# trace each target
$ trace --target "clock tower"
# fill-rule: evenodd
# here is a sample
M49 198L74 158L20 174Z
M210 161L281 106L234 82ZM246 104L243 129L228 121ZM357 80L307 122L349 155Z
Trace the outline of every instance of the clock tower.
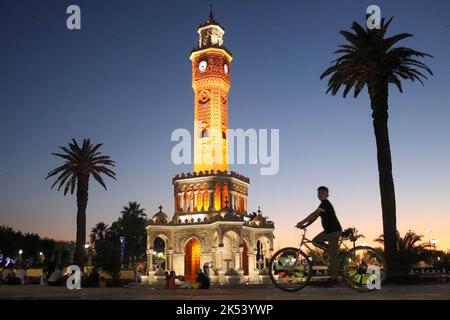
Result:
M175 175L172 179L173 188L174 210L172 218L162 211L162 206L147 223L147 250L148 282L157 283L164 272L173 270L180 275L184 275L186 280L195 281L197 270L206 264L210 265L210 281L216 284L224 284L230 281L228 275L242 283L257 283L261 281L260 274L273 251L273 239L274 223L262 215L260 210L252 216L248 214L247 201L250 178L228 169L228 94L230 87L230 66L232 59L231 53L225 48L223 38L225 30L215 19L211 9L208 19L198 27L198 45L191 51L190 58L192 62L192 86L194 93L194 171ZM152 269L154 256L165 260L164 267L160 264L157 270Z
M223 37L225 32L223 27L214 20L214 16L211 10L207 21L199 26L198 31L199 39L197 47L192 50L190 57L192 64L192 86L194 93L194 172L217 171L228 171L228 149L226 132L228 127L228 94L230 87L230 66L232 59L232 55L224 46Z

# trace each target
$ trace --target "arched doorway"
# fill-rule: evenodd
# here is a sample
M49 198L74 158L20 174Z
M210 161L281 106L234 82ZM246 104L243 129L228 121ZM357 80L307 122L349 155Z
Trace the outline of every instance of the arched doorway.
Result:
M257 263L256 268L259 270L263 269L264 265L263 250L263 245L261 241L259 240L258 239L257 244L256 265Z
M247 242L243 241L243 242L242 261L242 267L244 271L244 275L248 275L249 273L249 267L248 250Z
M196 238L192 238L186 243L185 250L185 276L186 280L193 282L196 280L196 273L200 266L200 258L201 246L200 241Z
M238 246L238 235L233 231L227 231L223 236L222 266L225 271L228 271L229 268L237 269L239 268L238 261L236 261L235 256L235 252L237 252Z
M166 270L166 258L165 247L165 243L164 239L159 236L155 238L153 245L155 253L154 259L154 263L157 263L158 267L160 265L162 270Z
M261 237L257 242L257 252L256 257L257 269L260 270L264 268L269 265L268 264L270 259L269 251L270 245L270 241L265 237Z

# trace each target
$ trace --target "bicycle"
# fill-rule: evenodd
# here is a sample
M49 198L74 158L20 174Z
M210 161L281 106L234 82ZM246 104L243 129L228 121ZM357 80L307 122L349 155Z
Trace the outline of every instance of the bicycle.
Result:
M371 291L375 289L374 285L377 277L379 277L382 284L385 280L384 259L381 253L375 249L365 245L355 246L357 238L354 233L355 228L349 228L343 231L339 239L340 274L346 284L352 288L359 291ZM276 287L282 290L293 292L303 289L310 281L313 276L314 269L314 265L320 263L327 266L328 264L325 258L318 256L310 246L312 244L327 253L327 248L314 243L306 237L306 229L304 229L299 248L288 247L278 250L272 257L269 264L269 274L270 278ZM349 248L345 243L346 239L353 242L353 247Z

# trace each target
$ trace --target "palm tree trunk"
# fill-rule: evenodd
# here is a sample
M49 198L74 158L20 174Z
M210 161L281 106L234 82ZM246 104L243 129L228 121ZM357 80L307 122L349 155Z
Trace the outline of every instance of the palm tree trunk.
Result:
M76 248L74 258L74 263L79 266L82 271L84 266L85 249L86 233L86 211L88 199L88 191L89 175L79 175L77 183L77 217Z
M396 210L395 193L392 172L392 167L390 146L388 128L388 85L386 81L381 80L372 85L369 85L369 93L371 102L374 131L376 140L377 150L377 158L379 174L379 181L383 222L384 244L386 263L386 274L388 280L393 278L399 275L401 271L398 253L396 215Z

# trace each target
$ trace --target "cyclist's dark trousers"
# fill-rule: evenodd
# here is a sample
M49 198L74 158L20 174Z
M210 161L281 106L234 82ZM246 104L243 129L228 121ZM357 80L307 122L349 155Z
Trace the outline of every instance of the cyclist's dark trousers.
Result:
M339 247L339 239L343 231L338 231L330 233L322 232L315 237L312 241L313 243L325 248L327 248L329 257L329 275L331 279L336 279L339 273L339 259L338 255ZM328 246L324 243L328 241Z

